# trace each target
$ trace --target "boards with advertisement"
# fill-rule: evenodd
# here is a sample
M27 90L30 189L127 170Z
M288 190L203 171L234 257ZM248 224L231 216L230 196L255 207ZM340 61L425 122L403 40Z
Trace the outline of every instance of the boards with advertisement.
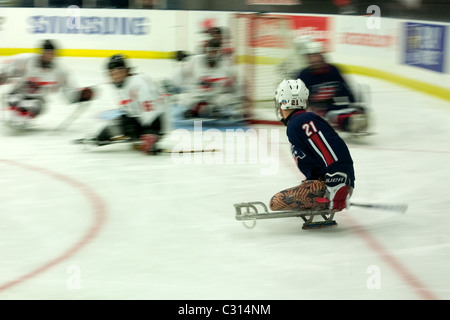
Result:
M305 35L309 35L314 39L323 43L324 50L328 52L333 50L332 38L333 38L332 28L333 18L329 16L318 16L310 15L312 16L298 15L291 15L290 18L292 22L292 34L293 38L299 37Z
M430 70L442 73L445 72L445 60L446 36L447 26L421 23L407 22L404 25L404 37L405 41L403 55L403 64Z
M382 61L385 63L396 63L397 59L398 37L398 22L384 19L379 25L370 24L369 17L361 16L355 16L353 17L348 17L336 21L335 29L336 39L336 50L339 54L340 62L352 64L357 64L371 66L378 61Z

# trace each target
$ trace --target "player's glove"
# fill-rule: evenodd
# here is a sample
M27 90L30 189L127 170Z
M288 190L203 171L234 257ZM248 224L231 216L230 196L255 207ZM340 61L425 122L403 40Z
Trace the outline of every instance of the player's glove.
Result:
M349 201L352 191L352 187L347 184L347 175L341 172L337 172L332 174L327 173L325 176L327 189L325 195L329 202L329 209L336 210L340 211L344 209L349 207Z
M175 60L180 61L184 61L188 56L189 58L189 54L186 53L186 52L179 50L181 51L176 51L174 55Z
M79 95L78 100L75 101L78 102L82 102L89 101L93 98L94 94L93 90L91 88L87 87L84 88L80 89L79 90Z

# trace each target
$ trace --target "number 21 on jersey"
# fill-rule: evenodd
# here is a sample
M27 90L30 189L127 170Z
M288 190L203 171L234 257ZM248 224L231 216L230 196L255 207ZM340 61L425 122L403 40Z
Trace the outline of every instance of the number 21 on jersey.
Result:
M308 122L310 123L306 123L302 125L302 129L304 130L307 137L309 137L313 134L318 132L318 131L313 121Z

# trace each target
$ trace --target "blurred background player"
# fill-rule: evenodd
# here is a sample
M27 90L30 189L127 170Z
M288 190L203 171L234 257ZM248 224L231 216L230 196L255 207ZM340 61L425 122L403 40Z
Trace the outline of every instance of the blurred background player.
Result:
M296 37L293 42L293 49L290 53L276 68L278 75L279 81L278 79L277 85L284 79L295 79L300 71L308 67L307 52L308 45L315 40L309 35L301 35L303 36Z
M270 208L275 211L317 209L328 209L340 211L349 206L349 200L353 192L355 177L352 157L345 143L327 121L315 113L306 111L309 92L302 80L296 80L283 80L277 88L275 96L275 105L277 113L282 121L287 127L287 136L292 148L292 152L298 168L305 177L301 184L295 187L284 190L274 195L270 202Z
M137 142L139 149L145 153L150 154L156 153L156 143L160 138L168 129L168 124L165 117L165 108L164 99L160 92L158 85L149 77L143 74L132 73L126 58L120 54L111 56L107 64L108 75L118 94L118 104L120 107L118 115L109 121L105 127L96 135L92 138L76 140L77 143L89 143L102 146L117 142Z
M182 50L175 52L175 60L180 61L185 61L193 55L199 54L203 54L207 53L207 50L211 41L215 42L219 45L222 58L227 58L232 62L234 51L232 47L229 33L227 29L223 27L210 26L205 29L201 31L201 34L206 36L206 39L201 39L200 43L193 54L187 52Z
M207 29L206 33L209 37L204 44L204 52L202 53L207 53L208 46L211 41L217 43L220 48L220 54L223 59L233 59L233 54L234 50L232 49L230 39L226 29L222 27L211 27Z
M57 63L55 57L57 48L51 40L44 40L41 46L39 53L25 53L12 56L5 60L0 66L0 78L12 84L12 88L6 95L6 99L7 123L12 127L23 127L27 125L30 120L43 113L46 105L45 97L50 93L61 89L68 103L74 103L92 100L93 92L91 88L76 88L72 80L67 71L63 69L61 65Z
M205 53L192 56L181 66L179 71L172 82L179 88L181 93L178 100L182 108L184 118L202 118L225 119L233 121L239 121L243 120L243 94L237 82L235 67L230 60L223 57L221 50L221 43L216 39L211 39L205 48Z
M369 116L366 103L363 99L361 91L357 91L357 97L341 74L340 70L335 66L325 61L321 43L317 41L311 41L306 44L306 50L305 50L308 66L299 72L295 78L299 78L303 81L310 92L309 100L310 106L315 112L322 116L332 125L338 130L353 133L367 133L367 129L369 124Z

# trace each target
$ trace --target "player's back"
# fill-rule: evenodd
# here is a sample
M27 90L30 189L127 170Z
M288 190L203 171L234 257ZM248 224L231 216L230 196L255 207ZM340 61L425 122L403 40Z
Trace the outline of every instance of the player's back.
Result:
M349 178L354 181L353 161L347 146L345 142L329 124L326 120L312 112L307 112L302 110L294 113L290 119L287 128L287 135L289 140L292 145L294 156L300 169L307 179L317 179L323 176L326 172L333 171L338 169L349 174Z
M310 91L310 100L312 101L316 100L321 101L334 98L332 97L348 97L351 103L355 101L351 90L337 67L331 64L325 63L324 66L317 70L311 67L307 67L300 72L297 77L302 80Z

